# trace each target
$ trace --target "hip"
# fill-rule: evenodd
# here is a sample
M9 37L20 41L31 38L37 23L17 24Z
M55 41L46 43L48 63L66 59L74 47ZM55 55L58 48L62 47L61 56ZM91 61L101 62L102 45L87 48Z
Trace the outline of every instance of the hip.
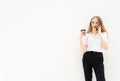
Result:
M83 60L90 61L88 62L93 61L103 61L103 53L102 52L90 51L86 51L83 55Z

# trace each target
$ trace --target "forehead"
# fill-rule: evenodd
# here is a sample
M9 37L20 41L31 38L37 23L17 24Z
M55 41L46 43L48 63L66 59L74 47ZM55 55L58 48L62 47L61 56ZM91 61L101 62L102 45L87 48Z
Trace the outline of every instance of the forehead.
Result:
M98 22L98 18L94 18L90 21Z

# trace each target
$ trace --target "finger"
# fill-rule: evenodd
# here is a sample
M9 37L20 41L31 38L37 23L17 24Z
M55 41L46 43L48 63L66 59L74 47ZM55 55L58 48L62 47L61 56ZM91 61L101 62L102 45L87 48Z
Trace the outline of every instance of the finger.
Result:
M99 29L101 29L101 26L99 26Z

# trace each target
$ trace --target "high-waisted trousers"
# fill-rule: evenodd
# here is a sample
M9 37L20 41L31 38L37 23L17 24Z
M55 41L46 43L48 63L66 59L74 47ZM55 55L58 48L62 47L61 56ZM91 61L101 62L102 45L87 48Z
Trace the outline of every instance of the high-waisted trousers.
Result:
M83 56L82 60L83 64L84 73L85 79L85 81L92 81L92 70L94 69L95 74L96 76L96 80L99 81L105 81L104 67L103 60L104 62L103 53L101 52L88 51L84 53Z

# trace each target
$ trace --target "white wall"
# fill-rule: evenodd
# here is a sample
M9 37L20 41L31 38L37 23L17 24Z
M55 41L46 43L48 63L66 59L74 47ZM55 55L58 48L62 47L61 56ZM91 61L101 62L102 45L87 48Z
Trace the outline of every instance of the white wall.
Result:
M99 0L101 1L95 0L1 0L0 3L0 81L84 81L83 71L82 64L82 54L79 45L79 34L81 28L87 28L89 22L91 17L95 15L101 16L107 29L109 33L109 49L104 55L105 61L104 59L105 67L106 81L120 81L119 75L120 71L120 65L119 60L120 62L119 55L120 57L119 51L120 47L119 46L119 42L120 40L118 36L120 27L119 21L120 17L119 2L114 0ZM92 80L95 81L95 74Z

